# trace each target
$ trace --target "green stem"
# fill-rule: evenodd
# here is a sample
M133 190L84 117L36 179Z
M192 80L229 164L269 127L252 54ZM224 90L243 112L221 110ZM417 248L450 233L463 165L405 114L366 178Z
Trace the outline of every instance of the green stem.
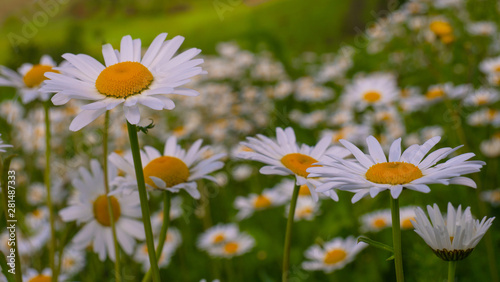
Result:
M49 217L51 234L51 241L49 245L49 263L52 270L52 281L54 282L58 281L57 277L58 277L57 269L55 263L56 240L55 229L55 220L53 210L51 195L51 172L50 168L51 142L50 115L50 101L44 102L45 118L45 126L46 144L45 150L46 154L46 162L44 179L47 192L47 205L49 213Z
M455 273L457 261L449 261L448 264L448 282L454 282L455 280Z
M403 265L402 251L401 242L401 235L400 220L399 203L399 199L394 199L390 195L391 203L392 229L393 240L394 260L395 264L396 276L398 282L404 282Z
M282 282L288 281L290 253L291 242L292 230L292 224L293 226L295 212L299 191L300 186L295 185L294 188L289 211L286 230L284 249L284 253L282 271Z
M141 206L142 215L144 226L147 246L149 250L154 250L154 242L151 225L150 218L150 213L148 203L147 190L146 192L145 182L142 163L140 153L138 140L137 129L135 125L131 124L127 121L128 132L131 147L135 170ZM161 280L158 267L156 255L154 251L148 252L150 264L151 265L152 277L154 282L160 282Z
M121 282L120 251L120 247L117 239L115 221L111 201L111 197L107 195L107 202L108 212L110 216L110 221L115 251L115 282ZM106 111L105 116L103 131L103 168L104 180L105 194L108 195L110 191L109 187L108 178L108 139L109 117L109 111Z
M170 192L164 190L163 195L163 205L164 203L163 212L163 223L162 228L160 232L159 238L158 245L156 249L156 256L158 260L162 257L161 256L163 249L164 244L167 236L167 232L170 224L170 215L171 197ZM149 269L143 279L142 282L150 281L151 277L151 269Z

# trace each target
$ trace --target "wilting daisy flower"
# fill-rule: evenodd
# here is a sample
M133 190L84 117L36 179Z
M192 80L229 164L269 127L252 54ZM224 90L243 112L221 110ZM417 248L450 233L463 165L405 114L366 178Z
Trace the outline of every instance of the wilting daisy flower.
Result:
M377 232L381 230L391 226L392 222L391 216L391 212L388 208L383 210L379 210L364 215L360 217L361 227L361 231L366 232Z
M20 94L22 100L25 104L37 99L44 101L48 100L50 96L50 93L41 91L40 88L42 84L47 78L44 74L53 73L57 73L59 72L53 68L57 66L50 56L46 55L41 57L40 63L35 65L27 63L23 64L18 70L18 73L3 66L0 66L0 86L6 86L15 87Z
M318 245L314 245L308 248L305 253L305 257L311 261L302 262L302 267L306 270L321 270L326 273L330 273L338 269L342 269L344 266L353 261L356 255L368 245L362 242L358 243L355 237L350 236L345 239L338 237L330 241L324 243L323 246Z
M485 217L480 221L473 218L469 206L463 212L460 204L456 211L450 202L448 206L446 217L442 215L439 208L435 203L432 208L429 204L427 210L430 220L421 208L416 208L416 219L412 222L416 232L432 249L437 256L446 261L453 261L465 259L473 250L482 238L492 224L494 217L488 219Z
M8 148L13 147L13 145L5 144L3 144L3 141L0 137L0 152L7 152L2 148ZM1 137L1 133L0 135Z
M46 282L51 281L52 277L52 270L49 268L45 268L41 273L36 270L32 268L28 268L23 276L23 281L30 282ZM60 281L66 281L67 277L64 275L59 275L57 280Z
M288 195L282 193L282 191L276 188L271 189L264 189L261 194L249 194L247 197L237 196L234 202L234 207L238 210L237 219L240 220L250 217L256 210L262 210L281 205L288 201L289 199Z
M310 173L305 170L322 160L328 153L342 158L350 154L347 150L337 146L331 146L331 136L324 136L313 148L304 144L299 146L296 142L296 138L293 130L290 126L284 130L278 127L276 130L277 135L277 139L275 140L259 134L257 138L247 137L248 142L241 142L242 145L252 150L239 152L238 157L245 159L259 161L268 165L260 168L260 173L273 175L295 175L299 186L307 183L314 201L318 199L318 195L308 177ZM333 190L325 194L335 199L339 198Z
M498 207L500 204L500 188L492 190L490 190L481 192L480 199L481 197L481 200L489 203L494 207Z
M365 154L353 144L345 140L340 141L355 157L356 161L346 160L333 156L325 161L317 163L323 167L312 167L308 169L312 177L322 177L323 184L315 189L319 192L327 191L334 188L349 191L356 193L352 199L353 204L369 193L372 198L382 191L389 190L394 199L398 198L404 188L421 192L428 193L431 189L426 185L439 183L444 185L457 184L476 188L475 182L469 178L460 175L478 172L485 163L481 161L467 161L474 156L474 153L467 153L456 156L443 163L437 163L461 147L451 148L441 148L429 154L430 150L439 142L440 137L433 137L421 145L412 145L402 153L401 146L401 138L394 141L390 147L388 160L380 144L373 136L369 136L366 140L368 147L369 154Z
M234 224L220 224L218 225L206 230L198 239L198 247L203 250L207 251L211 256L215 257L230 258L244 254L251 250L255 244L255 240L249 235L243 232L240 232L238 226Z
M165 190L176 193L183 189L187 191L193 198L197 199L201 196L197 188L196 180L203 179L207 179L215 182L215 179L209 174L223 167L224 163L219 160L226 156L224 153L220 153L212 155L207 158L203 158L204 153L210 150L210 146L201 146L203 140L199 139L193 144L188 151L181 148L177 143L177 138L173 136L167 139L164 150L162 154L154 148L149 146L144 147L144 151L141 155L145 180L148 188ZM109 157L110 162L125 173L125 176L119 176L112 182L122 189L131 190L137 190L137 181L135 177L135 172L133 160L131 154L122 157L116 153L112 153Z
M108 202L104 187L104 175L101 167L97 160L91 160L91 172L82 167L79 170L81 177L73 180L72 184L78 191L78 195L69 202L70 206L62 209L59 213L63 221L67 222L72 221L85 224L79 232L73 237L72 242L75 249L82 249L92 245L94 252L98 253L100 260L104 261L108 255L111 260L115 261L115 255L113 239L111 227L111 217L108 211ZM144 240L145 236L142 222L136 219L141 217L140 204L138 193L134 192L127 195L116 193L112 196L109 195L111 204L118 242L126 254L131 255L135 244L135 239ZM114 173L110 173L111 178Z
M158 263L160 268L168 266L173 255L182 242L182 238L180 233L178 229L174 227L170 227L167 232L163 249L162 253L160 258L158 258ZM150 269L150 264L147 243L142 244L138 245L134 256L134 260L142 264L144 273ZM158 239L155 239L155 246L159 245L158 244Z
M368 106L376 106L388 104L395 100L399 95L400 91L397 87L396 80L392 74L382 73L376 73L368 76L356 78L351 85L347 86L344 94L344 98L347 103L351 105L355 105L359 110L363 110Z
M45 92L55 92L52 102L56 105L62 105L73 99L95 101L81 107L83 111L79 113L70 125L70 130L76 131L87 125L106 111L122 104L126 119L132 124L138 124L141 118L138 105L143 105L154 110L172 109L176 106L166 94L176 94L190 96L196 96L199 92L180 87L188 82L192 77L203 72L199 65L204 61L200 59L193 59L201 50L193 48L173 57L185 38L177 36L170 40L165 41L167 34L163 33L155 38L145 53L141 58L141 43L140 39L133 40L131 36L124 36L121 41L120 51L114 50L110 44L103 45L102 51L105 63L104 65L88 55L80 54L76 55L67 53L62 56L72 65L58 69L62 72L47 74L48 79L41 90Z

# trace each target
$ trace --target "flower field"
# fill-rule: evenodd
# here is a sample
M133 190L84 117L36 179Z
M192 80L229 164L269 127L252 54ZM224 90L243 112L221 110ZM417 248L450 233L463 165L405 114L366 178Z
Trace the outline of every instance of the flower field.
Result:
M1 213L0 252L1 281L478 281L500 281L500 229L496 220L500 204L500 3L492 0L411 0L386 4L375 1L347 1L329 14L333 4L324 1L306 11L307 5L293 1L216 1L208 5L197 1L168 6L171 23L187 23L174 27L185 34L167 34L169 27L159 24L162 16L145 6L131 6L108 25L76 19L63 44L57 24L38 25L43 42L14 34L13 19L5 21L6 44L12 44L12 55L0 55L0 159ZM114 10L91 1L85 4L53 4L83 18L90 11ZM290 19L303 8L304 18L294 37L297 22ZM326 18L339 13L339 20L326 29ZM342 33L342 26L351 24L357 35ZM243 26L253 24L256 32L243 32ZM137 26L119 22L129 17ZM56 14L55 21L70 26ZM152 0L152 7L167 6ZM142 35L139 27L152 27ZM331 36L340 42L330 45ZM207 31L200 33L205 20ZM219 21L227 26L217 29Z

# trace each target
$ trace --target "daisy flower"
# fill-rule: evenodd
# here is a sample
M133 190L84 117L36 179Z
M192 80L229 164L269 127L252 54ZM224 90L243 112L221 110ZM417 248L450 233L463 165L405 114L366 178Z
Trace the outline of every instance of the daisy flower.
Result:
M491 58L486 59L480 63L479 68L482 72L488 75L492 74L496 74L500 73L500 55L499 57Z
M451 203L448 203L448 207L446 216L442 215L439 208L435 203L432 207L428 204L427 210L430 220L421 208L415 209L416 219L412 221L415 231L432 249L437 256L446 261L464 260L473 250L482 238L492 224L494 217L488 219L485 217L480 221L473 218L469 206L463 212L460 204L456 211Z
M472 94L468 96L464 99L464 105L471 106L481 106L491 104L497 102L500 98L500 93L496 90L492 88L480 88L480 89L476 91Z
M350 154L349 151L337 146L331 146L331 136L325 136L313 147L303 144L299 146L296 142L295 133L291 127L284 129L278 127L276 130L277 139L275 140L260 134L256 138L252 137L247 137L248 142L241 142L242 145L252 150L239 152L238 157L245 159L257 161L268 164L260 169L260 173L268 175L295 175L297 180L298 185L308 184L313 199L317 202L318 196L309 178L309 174L306 170L311 167L316 163L321 162L327 154L332 154L342 158ZM337 194L333 190L325 193L333 199L339 200Z
M416 219L415 218L415 208L417 207L411 206L400 207L400 225L402 230L407 230L412 229L414 228L411 221Z
M481 193L480 197L482 201L490 203L493 207L498 207L500 204L500 188L498 189L490 190L481 192Z
M357 77L351 84L347 86L344 94L344 98L348 104L357 106L358 110L363 110L369 106L376 106L388 104L395 100L399 96L400 90L398 89L395 77L391 74L383 73L377 73L362 77Z
M151 189L157 189L166 190L176 193L183 189L187 191L193 198L198 199L201 197L197 187L196 181L200 179L207 179L216 182L215 178L209 175L211 173L222 168L224 164L220 160L227 155L224 153L215 154L203 159L204 154L212 148L209 146L202 146L202 140L200 139L193 144L188 151L181 148L177 143L177 138L174 135L166 140L163 154L154 148L149 146L145 147L141 155L146 186ZM133 161L131 153L123 157L113 152L109 157L110 162L125 173L125 176L118 176L112 183L117 185L122 189L129 190L137 190L137 183Z
M52 277L52 270L48 268L45 268L41 273L36 270L32 268L28 268L23 276L23 281L30 282L51 281ZM67 277L64 275L59 275L57 280L60 281L66 281Z
M69 248L65 248L61 260L61 272L67 275L73 275L79 273L85 267L86 263L85 253L81 250L77 250L70 246Z
M210 256L215 257L230 258L244 254L251 250L255 244L255 240L249 235L243 232L240 232L238 226L235 224L220 224L218 225L206 230L198 239L198 246L199 248L208 252Z
M294 217L294 221L306 220L309 221L313 220L315 216L319 214L319 211L320 203L313 200L312 198L308 197L300 197L297 201ZM290 205L287 205L286 209L285 210L285 217L289 216Z
M198 96L197 91L180 87L190 81L193 76L203 73L199 65L203 63L203 59L193 59L201 50L193 48L174 56L185 38L177 36L170 40L166 41L167 33L162 33L155 38L143 56L141 56L141 42L139 38L134 40L128 35L123 37L120 46L120 51L116 50L109 44L103 45L102 52L105 62L105 66L90 56L82 54L64 54L63 57L72 65L58 69L62 73L51 73L46 76L51 79L46 81L41 91L57 93L52 97L52 102L56 105L62 105L73 99L93 101L81 107L82 111L76 116L70 126L70 130L77 131L90 123L106 111L122 104L126 120L132 124L138 124L141 118L139 110L139 104L155 110L172 109L176 106L167 94L176 94L190 96Z
M456 156L443 163L437 163L462 147L448 148L441 148L427 155L430 151L440 140L439 136L431 138L422 145L412 145L402 153L401 146L401 138L394 141L390 147L388 160L377 138L370 136L366 139L369 154L365 154L353 144L345 140L339 140L355 157L356 161L342 159L331 155L328 160L317 163L323 167L312 167L308 169L311 177L322 177L322 184L316 190L320 192L336 189L350 191L356 193L352 199L353 204L369 193L372 198L382 191L389 190L393 198L397 199L404 188L421 192L428 193L431 189L426 185L439 183L444 185L457 184L476 188L475 182L469 178L460 175L478 172L485 163L481 161L467 161L474 156L474 153L467 153Z
M368 245L362 242L358 243L355 237L350 236L345 239L338 237L330 241L325 242L323 246L318 245L314 245L308 248L305 253L305 257L311 261L302 262L302 268L306 270L321 270L326 273L330 273L338 269L342 269L344 266L353 261L356 255Z
M73 246L77 249L83 249L92 244L94 252L98 253L100 261L104 261L108 255L111 260L115 261L115 255L113 239L111 227L111 218L108 212L108 202L104 190L104 175L101 167L97 160L91 160L91 172L82 167L79 170L81 177L73 180L72 184L78 190L78 195L69 202L70 206L63 209L58 213L64 222L74 221L84 224L83 228L72 238ZM145 238L143 223L136 219L141 218L140 204L138 194L139 193L135 192L127 195L115 193L110 199L118 242L126 254L131 255L135 244L135 239L144 240Z
M0 152L7 152L3 149L5 148L9 148L13 147L13 145L5 144L3 144L3 141L0 136ZM0 135L1 137L1 133Z
M0 66L0 86L4 86L15 87L21 95L22 102L25 104L37 99L44 101L48 100L50 96L49 92L41 91L40 87L47 78L45 75L49 73L59 73L55 68L57 65L49 55L45 55L40 58L40 63L35 65L28 63L23 64L18 70L17 72L3 66Z
M267 209L273 207L279 206L283 204L290 199L289 198L288 195L282 193L282 191L276 188L271 189L264 189L261 194L256 194L252 193L246 197L239 196L235 199L234 203L234 207L238 210L237 219L240 220L250 217L255 211Z
M360 217L361 231L366 232L377 232L383 229L390 227L392 223L391 213L390 209L383 209L385 210L380 210L369 213L364 215Z

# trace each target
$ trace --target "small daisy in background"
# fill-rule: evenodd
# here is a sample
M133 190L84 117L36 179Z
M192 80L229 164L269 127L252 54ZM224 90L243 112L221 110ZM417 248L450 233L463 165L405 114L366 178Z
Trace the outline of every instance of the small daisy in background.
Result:
M282 205L289 200L288 195L284 194L277 188L273 188L271 189L265 189L259 194L252 193L245 197L240 196L236 197L234 203L234 207L239 210L236 218L240 220L250 217L254 212Z
M481 193L480 197L482 201L490 203L493 207L498 207L500 204L500 188L497 188L497 189L485 191L481 192Z
M69 206L59 211L59 214L64 222L76 221L78 225L84 223L84 225L72 239L72 243L75 249L83 249L91 245L94 252L98 254L100 260L103 261L108 257L113 261L115 260L115 252L111 227L111 217L108 210L108 202L104 187L104 174L100 165L97 160L91 160L90 167L90 171L83 167L79 168L80 178L74 178L72 184L77 190L76 196L69 202ZM141 216L140 204L137 192L126 194L116 193L109 197L113 214L113 218L117 233L117 239L120 246L126 254L131 255L135 245L135 240L145 240L143 223L139 219ZM115 174L111 168L109 175L111 178Z
M1 133L0 136L0 152L5 152L7 151L3 148L12 148L13 146L14 145L4 144L3 145L3 141L1 137Z
M182 237L178 229L174 227L170 227L167 232L161 255L158 259L158 264L160 268L168 266L172 257L182 242ZM150 268L150 263L148 253L148 248L146 243L143 243L137 246L134 256L134 260L142 265L143 272L147 272ZM159 245L158 244L158 238L155 239L156 243L155 246Z
M443 163L437 163L462 147L448 148L441 148L429 154L428 153L440 140L439 136L431 138L422 145L412 145L402 153L401 146L401 137L391 144L388 160L377 138L370 136L366 140L369 154L364 153L349 141L343 140L339 141L357 158L355 162L333 156L325 161L317 163L323 167L312 167L308 169L312 177L321 177L322 184L316 190L321 193L335 188L355 193L351 202L355 203L368 194L373 198L381 191L389 190L393 198L397 199L404 188L425 193L431 192L428 184L441 184L445 185L456 184L476 188L475 182L471 179L460 175L477 172L486 164L482 161L467 161L476 154L467 153L456 156Z
M297 206L296 204L295 212L294 221L298 221L303 220L312 221L320 212L319 207L320 209L320 202L315 202L312 198L308 197L299 197L297 201ZM289 217L289 213L290 205L287 205L286 209L285 210L285 217Z
M377 232L389 227L391 227L392 222L390 209L386 209L382 210L378 210L361 216L360 219L361 226L360 229L363 232Z
M124 115L129 123L135 125L141 120L139 105L145 106L154 110L173 109L176 104L166 95L173 94L189 96L196 96L200 93L194 90L181 87L190 81L192 77L203 73L202 68L197 66L203 63L203 59L192 59L202 51L195 47L175 56L174 55L184 40L183 36L177 36L170 40L165 41L167 34L162 32L153 41L143 56L141 54L141 39L133 39L129 34L121 39L120 51L114 50L111 44L103 45L102 49L105 65L90 56L82 54L77 55L68 53L63 56L70 64L57 70L61 73L53 73L47 74L48 79L42 88L42 92L56 93L52 98L53 105L64 105L72 99L92 101L81 107L82 111L76 116L70 126L70 131L77 131L89 124L105 112L123 104Z
M46 268L41 272L38 271L32 268L28 268L23 275L23 281L28 282L47 282L52 281L52 272L50 268ZM66 281L67 276L63 275L59 275L57 281Z
M345 238L338 237L326 242L321 246L316 244L308 248L305 253L305 257L309 260L302 263L302 268L306 270L315 271L322 271L326 273L330 273L336 270L341 269L354 260L357 254L365 248L367 244L362 242L358 242L353 236Z
M415 208L417 207L411 206L400 207L400 221L401 229L404 230L410 230L414 229L413 225L411 221L416 219L415 218Z
M395 76L388 73L376 73L361 77L355 78L351 84L347 86L343 95L346 104L354 106L357 110L363 110L370 106L378 106L387 105L396 100L399 95L400 91L397 85Z
M215 178L209 175L211 173L222 168L225 164L220 160L226 156L225 152L212 155L207 158L203 158L203 154L211 148L211 146L202 146L202 140L200 139L193 143L189 150L184 150L177 143L177 138L174 135L166 140L163 154L153 147L146 146L141 154L144 174L147 187L153 190L159 189L177 193L182 189L186 190L193 198L200 199L200 194L198 190L196 180L205 179L216 182ZM118 190L124 190L125 194L131 191L137 190L137 183L133 160L131 154L127 154L123 157L116 153L112 153L109 157L110 162L126 174L123 176L119 176L114 179L112 183L118 186Z
M230 258L242 255L250 251L255 246L255 240L251 236L244 232L240 232L238 226L235 224L219 224L205 231L198 239L198 248L199 248L207 252L211 257Z
M13 87L17 89L21 97L23 103L26 104L37 99L43 101L47 101L52 93L40 91L43 81L47 80L46 73L59 73L59 71L55 69L57 65L49 55L43 55L40 60L40 63L35 65L28 63L23 64L18 70L17 72L3 66L0 66L0 86L4 86Z
M473 218L469 206L463 212L460 204L456 210L451 203L448 202L447 213L444 217L437 204L427 206L428 217L420 207L415 209L416 216L412 223L415 228L415 232L429 245L437 256L446 261L453 261L462 260L469 256L479 242L492 224L494 218L488 218L485 216L481 221Z
M67 276L71 276L81 272L85 266L87 261L85 255L85 251L75 249L70 245L64 249L63 254L61 258L61 272Z

